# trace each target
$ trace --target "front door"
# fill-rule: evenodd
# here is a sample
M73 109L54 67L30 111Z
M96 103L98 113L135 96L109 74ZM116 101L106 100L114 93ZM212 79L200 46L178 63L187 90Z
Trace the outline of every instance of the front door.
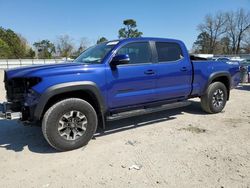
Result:
M129 64L123 65L118 65L115 70L108 69L107 73L108 93L108 104L111 109L126 107L146 103L155 100L156 74L157 75L156 69L156 65L152 61L152 55L150 46L148 42L132 42L125 45L119 49L116 54L128 54L130 59Z

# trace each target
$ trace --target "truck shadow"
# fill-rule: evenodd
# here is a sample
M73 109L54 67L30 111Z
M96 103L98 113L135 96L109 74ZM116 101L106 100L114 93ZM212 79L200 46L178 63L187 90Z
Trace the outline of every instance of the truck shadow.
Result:
M48 143L47 143L42 134L41 127L32 127L24 126L20 123L18 121L0 120L0 149L13 150L11 151L19 152L23 151L26 146L29 150L33 152L40 153L52 153L56 152L53 148L49 147Z
M119 120L107 122L105 131L99 128L96 134L95 133L95 138L115 133L124 131L141 127L152 124L157 123L163 122L176 119L179 115L183 115L184 111L186 113L201 115L203 115L207 113L203 112L200 106L200 102L193 101L192 100L191 105L185 107L169 110L162 111L149 114L148 114L126 118Z
M248 84L243 84L239 85L236 89L241 90L250 91L250 85Z
M0 120L0 149L4 149L19 152L23 151L26 146L31 152L38 153L48 154L49 153L55 153L59 152L49 146L49 145L44 138L40 127L26 127L15 121ZM173 120L179 117L178 116L183 114L183 112L188 113L200 115L206 113L203 113L198 102L192 102L189 106L182 108L170 110L163 111L155 113L138 116L111 122L108 122L105 132L98 128L96 135L95 133L94 139L103 136L115 133L145 126L150 124L167 121Z

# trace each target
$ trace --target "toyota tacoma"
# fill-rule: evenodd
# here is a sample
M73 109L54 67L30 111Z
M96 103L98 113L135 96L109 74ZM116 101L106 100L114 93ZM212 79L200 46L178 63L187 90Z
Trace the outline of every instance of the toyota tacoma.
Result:
M239 63L228 61L211 61L189 55L184 43L179 40L155 38L129 38L131 39L116 40L102 43L87 49L77 58L72 62L68 62L57 64L26 67L6 70L4 78L7 101L1 105L1 117L5 119L18 119L24 123L41 125L44 137L53 148L62 151L72 150L86 145L95 133L98 125L105 129L106 120L114 120L135 115L166 109L180 107L190 98L199 97L201 101L201 106L204 111L211 114L221 112L229 99L231 89L237 86L240 80L239 69Z

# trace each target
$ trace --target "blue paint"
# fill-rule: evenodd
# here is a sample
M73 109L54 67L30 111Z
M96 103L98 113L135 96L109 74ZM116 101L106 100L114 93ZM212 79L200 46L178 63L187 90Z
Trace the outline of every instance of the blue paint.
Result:
M108 110L147 103L165 100L183 100L187 99L191 96L199 96L203 95L207 87L210 76L218 72L228 72L231 76L231 87L235 87L240 82L239 73L239 63L230 63L223 61L197 61L191 62L188 52L183 42L172 39L148 38L134 38L132 39L126 39L118 41L113 41L112 49L107 53L101 62L95 64L74 62L68 62L60 64L27 67L14 69L7 71L7 75L8 79L20 77L38 77L43 80L32 88L32 89L41 95L50 87L58 84L70 82L83 81L90 81L96 84L102 95ZM127 44L137 42L150 42L154 45L154 42L166 42L177 43L181 48L183 54L183 58L177 61L169 62L164 62L158 63L157 55L153 55L152 61L144 64L134 64L118 65L116 69L112 70L109 64L112 59L115 55L118 49ZM152 71L152 74L146 74L147 71Z

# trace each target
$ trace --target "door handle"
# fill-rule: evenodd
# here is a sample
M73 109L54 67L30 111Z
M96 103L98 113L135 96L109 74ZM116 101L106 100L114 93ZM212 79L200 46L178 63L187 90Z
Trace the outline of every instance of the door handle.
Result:
M148 70L144 72L144 74L148 75L152 75L156 73L152 70Z
M187 67L183 67L179 70L186 72L188 70Z

